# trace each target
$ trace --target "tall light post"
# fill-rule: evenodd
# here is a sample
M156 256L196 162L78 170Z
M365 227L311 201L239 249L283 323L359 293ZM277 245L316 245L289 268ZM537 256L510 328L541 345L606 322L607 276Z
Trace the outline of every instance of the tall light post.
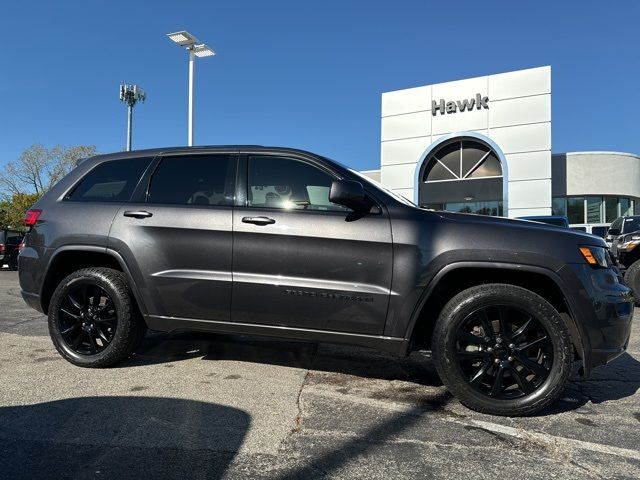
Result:
M189 81L188 104L188 146L193 146L194 127L193 123L194 115L194 107L193 103L194 97L194 79L195 57L206 57L215 55L214 51L206 45L198 42L197 38L185 31L180 31L167 34L170 40L171 40L180 46L185 47L189 54Z
M144 102L146 99L146 93L137 85L120 84L120 100L127 104L128 113L127 134L127 145L126 150L130 152L132 145L132 138L133 108L138 101Z

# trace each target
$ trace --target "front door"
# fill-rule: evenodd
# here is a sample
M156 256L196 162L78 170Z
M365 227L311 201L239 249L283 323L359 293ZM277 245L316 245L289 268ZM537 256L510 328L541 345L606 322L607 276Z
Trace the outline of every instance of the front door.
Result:
M312 159L262 154L245 156L241 171L246 172L246 203L234 208L233 219L234 238L233 267L232 319L236 322L369 334L382 334L388 306L392 268L392 244L389 218L384 208L374 207L369 215L359 216L344 207L328 202L330 185L337 176Z
M237 154L183 154L163 157L150 178L148 192L136 203L125 204L117 214L110 235L110 246L123 255L140 290L150 315L195 319L228 321L230 316L231 287L233 193Z

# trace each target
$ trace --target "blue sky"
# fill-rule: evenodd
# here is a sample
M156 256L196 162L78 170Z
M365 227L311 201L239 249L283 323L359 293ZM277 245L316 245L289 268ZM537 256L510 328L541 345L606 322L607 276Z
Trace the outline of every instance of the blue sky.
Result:
M391 1L154 1L37 1L4 2L0 22L3 33L0 51L0 164L15 159L29 144L95 144L102 153L124 149L127 111L118 99L118 84L124 81L141 85L148 93L148 102L137 107L134 114L134 149L186 144L187 55L165 37L166 32L186 29L213 47L219 55L196 62L196 144L249 143L290 146L316 151L362 170L379 166L380 94L386 91L543 65L552 65L552 105L553 151L592 150L616 150L640 153L639 89L640 85L640 2Z

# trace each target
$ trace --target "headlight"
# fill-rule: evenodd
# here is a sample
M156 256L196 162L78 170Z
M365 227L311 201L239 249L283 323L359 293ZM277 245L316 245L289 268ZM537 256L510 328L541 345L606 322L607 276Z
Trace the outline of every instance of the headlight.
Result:
M628 235L624 237L618 246L618 250L625 251L630 251L634 249L638 245L640 245L640 235L635 234L633 235Z
M605 248L601 247L587 246L582 246L578 248L589 265L598 266L606 268L611 268L611 260L608 252Z

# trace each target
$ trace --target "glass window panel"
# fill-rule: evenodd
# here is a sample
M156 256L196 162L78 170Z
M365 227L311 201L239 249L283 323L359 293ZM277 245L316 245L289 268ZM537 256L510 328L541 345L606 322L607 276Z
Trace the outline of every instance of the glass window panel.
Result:
M460 142L455 142L445 146L436 152L434 155L437 158L453 172L458 176L460 175Z
M602 223L602 217L601 213L602 207L602 197L587 197L587 223Z
M429 203L421 205L421 207L428 209L437 210L444 210L444 205L441 203Z
M552 199L552 215L565 216L567 215L566 201L566 197L556 197Z
M250 156L249 161L248 183L249 188L248 197L248 204L255 208L271 208L334 211L350 211L346 207L329 202L329 193L331 185L334 179L331 175L317 167L306 162L291 158L274 156Z
M567 216L570 224L580 224L585 223L584 201L584 197L568 197L567 200Z
M633 218L624 218L623 221L622 233L625 234L632 232L634 232L640 230L640 219L631 217Z
M451 212L468 213L493 216L500 216L503 214L502 203L501 201L488 201L486 202L453 202L445 204L444 209Z
M608 227L604 226L593 226L592 229L591 233L600 237L603 238L605 237L608 229Z
M162 162L153 175L149 189L148 202L156 204L202 205L232 205L232 199L225 196L225 187L230 160L230 155L189 155L163 158Z
M476 142L464 141L466 142L462 142L462 174L463 178L489 151L489 148Z
M150 163L151 158L133 158L121 160L111 161L100 164L88 173L72 192L65 198L70 201L87 202L125 202L129 200L133 191L144 171Z
M470 174L469 174L467 178L474 178L490 176L498 176L502 175L501 165L497 157L491 154Z
M604 201L605 205L605 222L613 222L618 216L618 197L605 197Z
M632 215L633 210L631 208L631 203L629 198L620 198L620 214L621 216L625 216Z
M427 171L427 175L425 181L452 180L456 178L455 176L434 159L433 158L428 162Z

